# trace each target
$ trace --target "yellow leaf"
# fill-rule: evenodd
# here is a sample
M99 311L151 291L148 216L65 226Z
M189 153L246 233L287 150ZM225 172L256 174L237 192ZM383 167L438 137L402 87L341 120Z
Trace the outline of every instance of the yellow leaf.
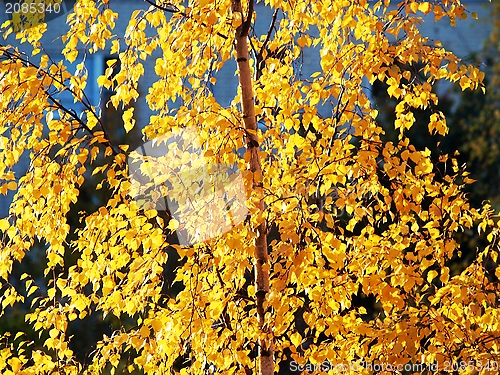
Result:
M449 278L449 269L448 267L444 267L441 273L440 277L440 281L445 284L448 282Z
M299 333L295 332L291 334L290 339L290 340L295 347L299 347L300 346L302 342L302 338Z
M427 281L430 283L431 282L437 277L438 273L438 272L434 270L430 270L427 275Z
M130 107L132 108L127 109L122 116L124 122L124 126L125 130L127 133L134 127L135 121L133 118L134 107Z
M20 359L15 357L8 359L8 362L12 369L13 374L17 374L20 370L22 366L22 363Z
M98 77L97 82L99 86L109 88L111 87L112 83L106 76L102 75Z
M210 12L208 16L207 17L207 22L209 25L213 25L218 22L218 17L216 12Z
M396 85L391 85L393 86L389 86L387 91L389 95L394 97L398 99L401 93L401 89Z
M429 12L431 8L431 4L428 2L421 2L418 7L419 11L423 12L425 14L429 13Z
M6 219L1 219L0 222L0 230L4 232L6 231L10 228L10 224L8 220Z
M161 329L163 325L159 319L153 319L151 323L151 325L155 332L159 332Z
M34 285L35 286L31 286L27 293L27 296L29 296L35 292L38 288L38 287Z
M141 336L141 337L145 338L149 337L150 333L150 331L148 327L144 326L140 329L139 333Z
M175 231L179 227L179 223L176 219L172 218L167 226L167 228L171 230L171 231Z
M307 43L307 38L304 36L300 36L297 40L297 42L302 49Z
M56 328L52 328L49 332L49 336L52 338L54 338L58 336L59 332Z

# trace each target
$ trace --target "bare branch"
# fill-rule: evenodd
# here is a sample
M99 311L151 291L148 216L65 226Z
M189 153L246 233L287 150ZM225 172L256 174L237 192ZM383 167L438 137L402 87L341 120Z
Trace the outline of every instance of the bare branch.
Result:
M254 0L249 0L249 2L247 18L243 24L241 30L241 37L245 37L248 36L248 35L252 21L253 14L254 8Z

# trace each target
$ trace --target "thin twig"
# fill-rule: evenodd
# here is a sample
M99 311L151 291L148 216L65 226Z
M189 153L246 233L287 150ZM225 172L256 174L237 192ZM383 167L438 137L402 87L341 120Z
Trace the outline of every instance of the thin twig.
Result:
M275 24L276 22L279 9L275 9L275 10L273 14L272 19L266 38L261 47L259 54L260 55L262 56L263 52L270 40L271 34L272 36L272 31L275 27Z
M161 10L172 13L177 13L181 11L174 5L172 4L166 4L169 6L173 8L168 8L164 6L157 4L154 2L150 0L144 0L148 3ZM184 14L183 14L184 16L186 15Z
M167 5L172 7L173 8L169 8L158 4L150 0L143 0L145 1L156 8L170 13L178 13L185 18L191 18L185 12L181 12L175 5L169 4ZM216 32L215 34L227 40L229 38L220 32ZM201 21L201 25L204 27L208 27L206 23Z

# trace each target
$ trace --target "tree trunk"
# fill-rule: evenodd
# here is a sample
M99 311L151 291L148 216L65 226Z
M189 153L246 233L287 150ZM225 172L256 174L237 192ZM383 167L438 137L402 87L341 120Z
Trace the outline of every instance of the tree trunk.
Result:
M250 154L250 169L253 174L253 188L260 198L259 209L261 214L264 210L262 179L262 171L259 153L259 144L257 134L257 126L254 107L254 100L247 39L252 17L254 0L250 0L247 19L244 19L242 9L241 0L232 0L232 9L234 14L242 14L242 23L236 30L235 39L236 43L237 61L239 72L239 82L241 89L241 103L245 128L247 132L247 149ZM274 361L271 325L265 321L265 303L269 290L269 273L267 243L267 231L265 222L263 219L256 229L255 268L256 300L260 335L258 342L259 348L259 375L272 375L274 371Z

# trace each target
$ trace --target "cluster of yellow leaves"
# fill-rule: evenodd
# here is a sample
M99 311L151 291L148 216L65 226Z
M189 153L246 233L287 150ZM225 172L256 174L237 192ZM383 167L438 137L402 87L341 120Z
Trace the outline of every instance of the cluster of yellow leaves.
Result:
M81 118L60 106L53 92L69 91L75 100L84 104L88 74L71 75L63 62L53 62L45 55L37 66L11 46L0 46L0 143L1 193L17 190L8 218L1 220L0 276L6 286L15 260L21 262L36 240L48 245L45 274L52 278L42 286L24 274L26 293L9 286L2 290L2 310L37 292L26 318L36 332L49 334L42 348L33 351L31 361L24 355L26 343L5 345L1 351L0 369L5 373L41 374L50 372L99 374L115 370L129 357L126 370L153 374L169 372L179 357L190 358L181 373L204 374L207 370L228 374L254 371L259 330L256 312L256 290L252 282L255 230L264 219L268 223L270 291L266 303L266 323L275 348L277 366L288 350L293 360L303 364L362 362L408 363L424 357L426 361L499 359L498 336L498 286L485 269L486 262L498 263L497 227L488 206L478 211L470 207L462 188L469 181L452 158L443 157L436 166L428 150L416 150L404 135L414 125L445 136L447 128L443 114L434 112L428 124L416 124L412 109L432 107L438 100L431 87L440 79L459 83L463 89L480 87L483 75L419 33L420 13L449 18L453 22L467 14L459 1L426 2L406 1L397 6L387 1L267 1L257 6L280 10L275 31L249 37L254 49L264 51L254 84L256 114L268 130L260 132L264 198L253 193L248 153L240 158L235 151L244 147L246 136L238 106L238 91L231 107L220 106L208 88L217 83L216 74L234 55L234 30L247 18L231 12L231 2L192 1L188 7L172 1L173 15L154 7L133 12L123 36L113 35L117 16L108 0L80 0L69 15L63 55L68 62L76 61L80 45L90 54L109 47L118 56L120 71L112 60L96 84L115 90L110 102L114 107L126 107L139 97L138 86L148 65L157 75L145 98L153 114L143 132L148 141L183 127L194 126L198 130L205 157L213 163L235 164L244 174L249 218L225 234L188 248L169 243L169 235L180 223L166 220L152 207L140 207L132 197L168 180L176 181L167 159L196 171L201 161L174 148L139 172L153 175L138 193L132 188L122 149L111 144L98 110L87 103ZM90 313L130 317L134 327L120 327L97 343L89 365L78 364L70 347L72 339L66 334L69 322L86 319ZM88 168L113 192L104 206L92 213L80 213L82 226L70 242L67 214L77 199ZM395 127L401 130L398 144L383 142L375 108L363 87L378 80L387 83L389 95L397 99ZM451 274L449 260L460 253L453 234L472 227L478 219L490 242L463 273ZM163 270L170 255L176 252L182 260L174 272L182 290L175 296L165 295ZM302 80L295 67L309 48L317 50L321 70ZM41 50L39 40L47 26L43 24L18 33L18 40L31 42L34 52ZM25 151L32 162L26 175L17 178L12 169ZM367 311L352 301L361 294L375 298L377 311ZM135 125L133 108L123 114L124 129L129 132ZM201 211L197 229L201 230L211 212ZM97 155L112 156L108 164L95 166ZM419 65L425 80L416 79L409 68ZM65 265L65 255L74 252L76 262ZM179 196L185 205L193 185ZM260 198L265 202L265 212L257 213ZM173 192L182 193L182 186L173 184ZM86 72L84 61L77 70Z

